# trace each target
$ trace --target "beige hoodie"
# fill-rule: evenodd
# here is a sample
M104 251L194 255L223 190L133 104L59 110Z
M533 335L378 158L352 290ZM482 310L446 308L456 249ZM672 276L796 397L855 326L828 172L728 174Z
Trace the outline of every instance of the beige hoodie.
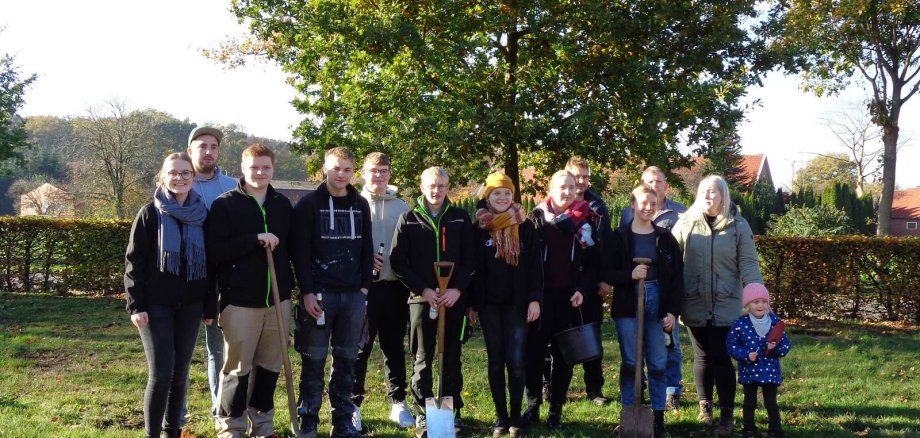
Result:
M397 280L391 269L389 258L397 223L401 214L409 210L408 205L402 200L397 197L397 187L389 185L384 195L377 195L363 187L360 195L367 200L370 206L374 247L374 253L376 254L382 242L384 246L384 265L379 277L379 281L393 281Z

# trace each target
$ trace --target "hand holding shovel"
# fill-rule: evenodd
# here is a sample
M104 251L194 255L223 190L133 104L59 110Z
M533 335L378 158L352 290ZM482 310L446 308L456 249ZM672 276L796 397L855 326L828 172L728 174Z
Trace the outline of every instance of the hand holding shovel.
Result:
M645 299L645 279L644 275L638 281L637 337L636 346L636 359L634 379L634 398L633 405L622 409L620 421L620 437L653 438L653 414L651 409L641 405L642 395L641 378L643 363L643 354ZM640 266L648 266L653 260L646 258L637 257L632 260Z
M272 296L276 314L283 366L285 374L285 380L288 398L288 404L290 419L290 425L292 432L296 435L300 432L297 423L297 412L294 393L291 364L289 356L288 339L288 322L285 318L280 306L281 305L276 272L270 247L265 247L267 262L270 273Z
M445 334L446 312L445 306L442 304L437 307L438 322L437 329L437 350L439 367L438 386L438 398L426 398L426 411L427 433L428 438L455 438L453 406L452 396L443 396L443 379L444 373L443 366ZM434 269L438 283L439 303L446 292L453 273L454 262L434 262Z

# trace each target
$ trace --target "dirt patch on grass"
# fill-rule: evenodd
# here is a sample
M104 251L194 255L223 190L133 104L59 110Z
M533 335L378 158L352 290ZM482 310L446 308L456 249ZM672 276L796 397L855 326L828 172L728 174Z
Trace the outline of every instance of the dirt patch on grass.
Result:
M59 368L68 363L68 360L63 353L57 351L45 350L33 350L31 351L23 351L16 354L15 356L19 358L34 361L36 368L45 370L55 368Z

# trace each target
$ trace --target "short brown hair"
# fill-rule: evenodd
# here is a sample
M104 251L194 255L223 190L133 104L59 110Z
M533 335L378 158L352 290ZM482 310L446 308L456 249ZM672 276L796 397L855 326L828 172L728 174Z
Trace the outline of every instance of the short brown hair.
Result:
M242 153L242 158L251 157L264 157L266 156L270 158L273 165L275 162L275 153L271 149L266 146L262 144L253 144L244 149Z
M589 164L587 160L580 156L573 156L566 162L565 169L568 170L573 169L578 167L582 167L588 170L590 174L590 168Z
M324 155L324 160L330 156L334 156L340 159L345 160L349 160L352 164L356 164L356 159L353 153L348 149L344 147L340 146L338 147L334 147L327 150Z
M387 154L380 152L371 152L365 157L364 162L365 165L376 165L391 166L391 162Z

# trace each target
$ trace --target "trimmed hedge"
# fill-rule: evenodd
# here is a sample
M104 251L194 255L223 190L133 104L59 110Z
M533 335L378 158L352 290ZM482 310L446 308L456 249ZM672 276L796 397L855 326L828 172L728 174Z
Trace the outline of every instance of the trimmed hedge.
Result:
M770 291L774 309L785 317L804 318L846 318L875 321L897 321L920 325L920 238L884 238L861 236L846 236L822 238L804 238L759 236L756 238L761 268L766 285Z
M785 317L900 321L920 325L920 238L883 238L859 236L824 238L804 238L757 236L757 248L766 285L770 289L775 309ZM114 294L123 290L124 255L131 223L127 220L57 219L26 217L0 217L0 290L33 292Z
M131 225L131 221L80 219L58 219L35 217L19 217L5 216L0 218L0 289L8 291L33 291L52 292L62 295L71 292L113 294L123 291L124 255Z

